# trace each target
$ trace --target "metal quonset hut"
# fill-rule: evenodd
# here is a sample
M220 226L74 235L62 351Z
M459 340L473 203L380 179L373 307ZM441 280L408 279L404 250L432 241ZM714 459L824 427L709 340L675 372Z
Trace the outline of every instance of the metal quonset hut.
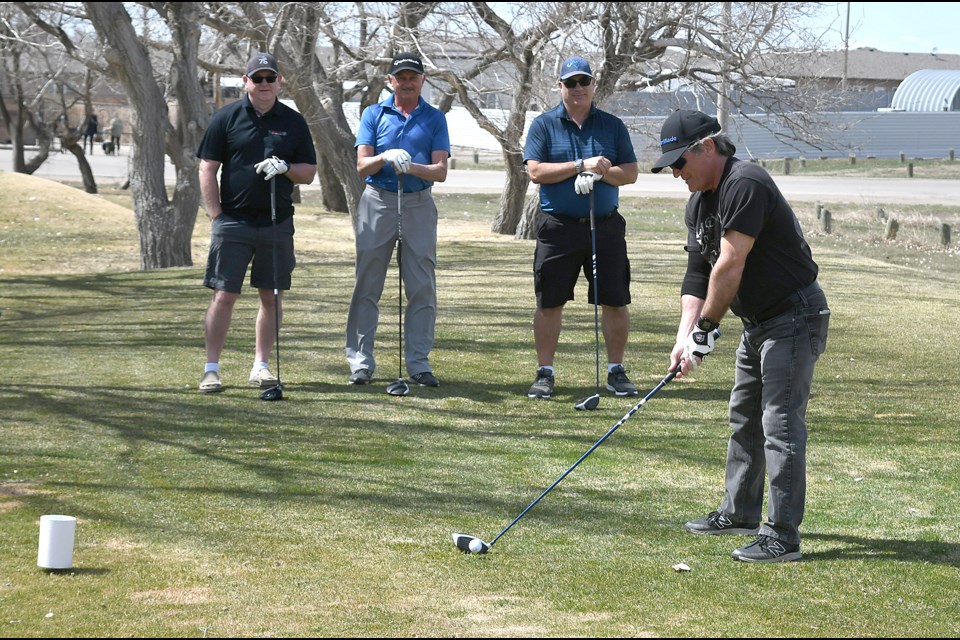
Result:
M951 111L960 111L960 70L928 70L915 71L905 78L897 89L893 97L891 109L912 112Z

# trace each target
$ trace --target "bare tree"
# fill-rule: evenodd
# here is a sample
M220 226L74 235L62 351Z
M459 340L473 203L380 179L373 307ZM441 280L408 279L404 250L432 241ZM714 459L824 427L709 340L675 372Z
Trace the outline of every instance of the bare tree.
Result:
M13 153L13 171L32 174L48 159L55 137L59 136L62 150L67 150L76 157L85 190L89 193L97 193L96 181L79 141L79 133L70 124L70 110L75 104L88 100L92 76L84 73L87 82L78 85L70 68L71 59L66 55L57 40L40 28L13 4L0 5L0 85L7 88L6 96L0 96L0 117L10 133ZM28 128L35 136L38 149L28 161L26 151L26 136Z

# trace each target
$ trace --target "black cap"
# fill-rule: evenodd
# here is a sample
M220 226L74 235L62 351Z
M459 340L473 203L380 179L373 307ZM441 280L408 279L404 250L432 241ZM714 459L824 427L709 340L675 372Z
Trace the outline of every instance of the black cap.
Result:
M420 74L424 74L424 68L421 58L416 53L410 52L400 52L395 55L392 61L390 69L388 73L395 76L397 72L404 70L412 70Z
M661 129L660 144L661 156L651 169L652 173L657 173L676 162L688 147L712 134L720 132L721 127L717 119L695 110L677 110L667 118Z
M275 57L269 53L257 52L251 56L246 65L246 75L249 77L258 71L264 70L268 70L273 72L279 74L277 62Z

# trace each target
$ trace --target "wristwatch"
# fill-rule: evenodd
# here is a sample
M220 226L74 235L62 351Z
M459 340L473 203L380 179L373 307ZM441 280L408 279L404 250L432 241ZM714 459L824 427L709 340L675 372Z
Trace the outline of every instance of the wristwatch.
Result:
M584 168L584 160L581 158L579 158L575 160L575 169L577 174L579 174L583 172Z
M697 328L703 331L707 331L708 332L713 331L719 327L721 324L703 316L700 316L696 324Z

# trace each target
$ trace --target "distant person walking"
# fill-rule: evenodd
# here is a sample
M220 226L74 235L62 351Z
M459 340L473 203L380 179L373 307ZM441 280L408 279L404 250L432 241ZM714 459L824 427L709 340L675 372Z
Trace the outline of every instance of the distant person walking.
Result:
M89 141L90 155L93 155L95 139L99 132L99 124L97 115L93 112L87 119L84 127L83 138L83 148L85 153Z
M124 124L118 114L110 121L110 133L113 152L118 154L120 150L120 143L123 132Z

